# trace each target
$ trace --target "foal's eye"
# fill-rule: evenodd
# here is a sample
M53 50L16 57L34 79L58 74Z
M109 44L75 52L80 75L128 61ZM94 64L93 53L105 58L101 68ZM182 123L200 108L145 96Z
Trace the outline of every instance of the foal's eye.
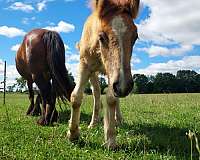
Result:
M103 44L109 43L108 42L108 37L105 32L100 32L99 35L99 41Z

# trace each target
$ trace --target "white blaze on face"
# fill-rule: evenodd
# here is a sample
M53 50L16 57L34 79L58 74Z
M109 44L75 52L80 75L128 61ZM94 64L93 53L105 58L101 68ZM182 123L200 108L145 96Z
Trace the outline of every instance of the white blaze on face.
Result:
M125 80L124 65L123 66L124 62L124 54L123 39L124 35L127 30L128 27L126 26L122 17L120 16L115 17L112 21L112 29L115 34L117 37L120 49L121 60L120 63L120 79L121 85L119 86L123 87L120 89L124 90L125 88Z

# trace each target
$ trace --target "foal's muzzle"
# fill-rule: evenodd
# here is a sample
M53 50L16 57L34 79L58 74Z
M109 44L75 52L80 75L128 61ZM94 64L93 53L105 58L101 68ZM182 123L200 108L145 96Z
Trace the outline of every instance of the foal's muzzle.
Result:
M123 85L121 84L119 80L114 82L113 84L113 88L114 96L117 97L123 98L124 97L128 96L131 91L132 91L133 87L133 79L131 79L128 81Z

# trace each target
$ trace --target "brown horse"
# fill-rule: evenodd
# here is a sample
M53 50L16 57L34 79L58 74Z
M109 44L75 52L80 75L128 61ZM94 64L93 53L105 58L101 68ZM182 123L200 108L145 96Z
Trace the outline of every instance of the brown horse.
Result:
M80 134L79 128L80 112L80 106L82 101L84 85L90 80L94 88L94 92L97 111L98 115L98 108L100 104L100 93L98 87L97 74L100 72L107 75L109 84L107 94L107 106L105 110L104 123L105 145L109 148L116 148L115 116L120 116L119 105L119 97L125 97L130 93L133 87L133 78L132 80L130 61L134 44L138 37L137 28L133 21L136 17L138 13L140 0L92 0L93 8L93 12L87 20L84 26L82 37L78 46L80 53L79 80L71 95L72 109L71 118L69 124L69 129L68 136L70 140L78 139Z
M73 83L68 75L68 72L65 66L65 51L63 42L61 38L57 32L47 30L43 29L35 29L28 33L24 38L23 42L20 47L17 53L16 58L16 67L21 76L25 78L27 81L29 92L30 105L27 114L38 114L39 109L39 95L36 100L36 104L34 107L34 94L33 90L32 85L35 82L38 87L39 88L42 100L42 113L41 117L38 121L38 124L43 125L48 125L56 121L57 121L57 116L58 114L55 108L56 97L60 97L63 101L67 99L70 100L71 93L74 88L75 84Z

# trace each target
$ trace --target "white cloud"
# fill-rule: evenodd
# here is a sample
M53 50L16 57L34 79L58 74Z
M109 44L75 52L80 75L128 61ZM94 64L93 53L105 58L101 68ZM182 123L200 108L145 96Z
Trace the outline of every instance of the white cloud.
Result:
M78 54L67 54L66 57L66 62L70 63L71 62L79 62L80 58L80 55Z
M30 23L30 21L32 21L36 20L36 17L32 17L30 18L24 17L26 18L22 18L22 24L25 24L26 25Z
M75 80L76 82L78 78L79 68L79 62L73 63L66 62L65 64L68 71L71 72Z
M64 44L65 50L68 51L71 49L69 46L70 45Z
M0 60L0 74L3 73L4 69L4 62L1 58Z
M26 33L21 29L20 29L13 27L4 26L0 26L0 35L1 35L11 38L19 36L24 36Z
M46 5L47 1L45 0L43 1L42 1L38 3L37 4L37 9L39 12L46 8Z
M60 21L57 26L49 26L44 28L46 29L56 31L60 33L62 32L65 33L73 32L75 30L75 26L72 24L62 21Z
M10 7L9 5L8 9L15 10L20 10L26 12L30 12L34 10L33 6L29 4L26 4L22 2L17 2L13 3Z
M7 79L6 80L6 85L9 86L13 85L15 82L15 78L17 78L21 76L19 75L17 70L16 69L15 65L7 65L7 70L6 75ZM4 72L4 63L0 58L0 80L3 80ZM3 86L3 84L0 84L0 88L4 87Z
M20 46L20 44L17 44L11 47L11 51L17 52Z
M139 48L136 50L143 51L144 51L148 53L150 57L163 56L178 56L182 55L187 52L192 50L194 48L190 45L182 45L179 47L175 48L171 48L163 47L157 45L153 45L149 48Z
M74 2L76 0L65 0L65 2Z
M131 59L131 64L135 64L138 63L136 64L141 63L141 60L135 55L133 55Z
M174 1L168 0L160 0L162 1L154 0L143 0L144 5L148 6L150 8L151 12L148 18L140 23L138 26L139 35L142 40L146 41L148 40L158 44L173 43L192 45L200 45L200 22L200 1L198 0L192 0L188 1L178 0Z
M167 72L175 74L179 70L191 70L200 71L200 56L187 56L183 58L183 59L175 61L173 60L171 60L165 63L154 63L150 65L146 68L132 71L134 74L137 73L149 75L154 75L160 72L165 73Z

